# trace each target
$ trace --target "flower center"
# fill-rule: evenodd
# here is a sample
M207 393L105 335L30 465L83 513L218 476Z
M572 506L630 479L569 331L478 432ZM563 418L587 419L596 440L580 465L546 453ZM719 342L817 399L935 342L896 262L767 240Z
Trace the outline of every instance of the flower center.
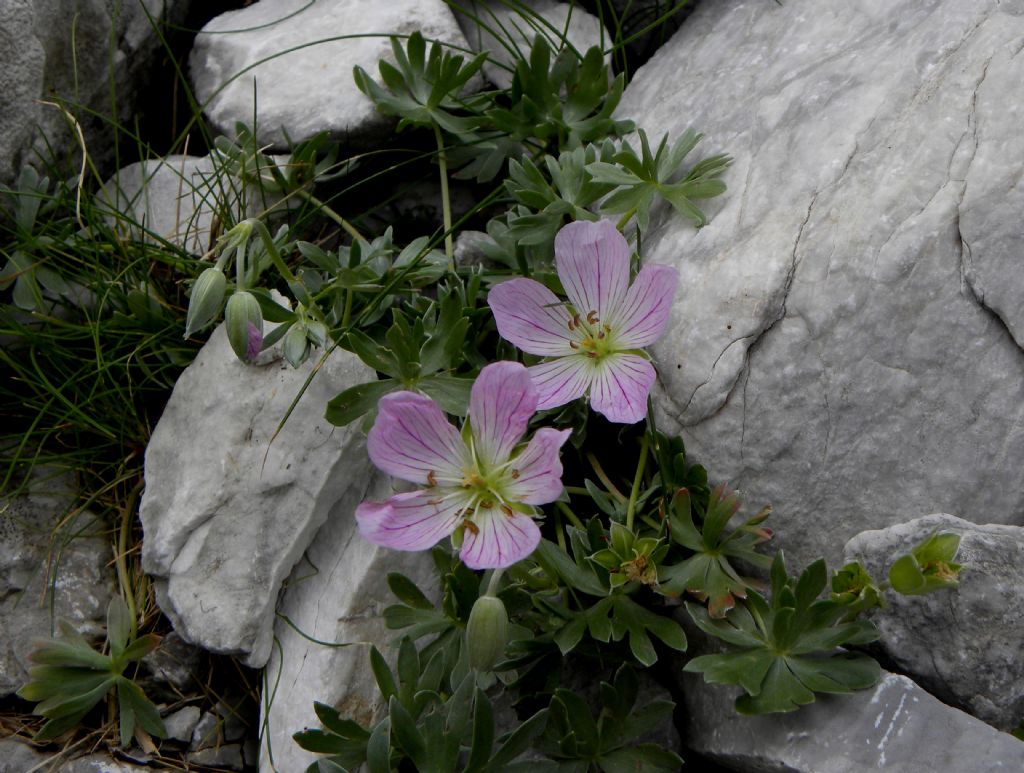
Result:
M508 517L514 517L515 513L507 503L507 496L503 486L506 478L517 479L520 473L517 469L507 470L509 463L485 472L479 462L475 462L470 468L466 469L460 487L468 495L468 502L462 511L463 523L470 532L477 533L477 525L472 521L478 512L499 509Z
M570 332L574 334L580 338L571 337L569 341L570 347L593 359L599 359L614 351L612 329L608 323L602 323L595 310L591 310L584 316L575 313L568 321L567 325Z

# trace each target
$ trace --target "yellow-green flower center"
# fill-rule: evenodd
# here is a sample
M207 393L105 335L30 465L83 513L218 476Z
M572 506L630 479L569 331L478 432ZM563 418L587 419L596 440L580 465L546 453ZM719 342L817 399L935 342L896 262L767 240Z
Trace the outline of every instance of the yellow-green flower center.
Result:
M576 334L569 339L570 347L582 354L592 359L600 359L614 351L613 332L610 325L602 322L595 311L591 310L586 315L574 314L568 321L567 325L570 332Z

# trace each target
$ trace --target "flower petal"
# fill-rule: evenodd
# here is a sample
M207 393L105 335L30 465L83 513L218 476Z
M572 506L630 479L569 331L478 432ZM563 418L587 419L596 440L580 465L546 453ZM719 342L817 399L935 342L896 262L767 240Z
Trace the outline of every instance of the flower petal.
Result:
M598 364L591 390L591 406L610 421L631 424L643 420L646 416L648 394L657 375L651 363L639 356L626 354L614 354L605 357Z
M356 509L355 515L362 537L375 544L398 550L410 551L425 550L452 533L462 518L460 511L467 503L467 498L460 494L440 502L441 494L433 489L396 494L383 502L363 502Z
M469 451L456 428L448 421L436 403L426 396L411 391L398 391L382 397L378 404L378 416L368 435L367 447L370 458L379 469L397 478L420 484L432 484L439 478L462 478L464 468L469 462Z
M642 269L629 289L623 303L608 322L613 327L616 346L623 349L642 348L654 343L662 333L668 320L679 277L678 271L673 267L651 264Z
M506 461L515 445L519 442L526 430L528 422L535 412L537 403L537 391L525 366L517 362L503 361L487 365L482 370L472 386L469 411L475 450L479 460L489 467L498 465Z
M460 555L464 563L472 569L505 568L528 556L536 549L541 537L539 527L529 516L521 514L508 515L495 506L487 510L479 510L472 520L477 530L466 529Z
M569 343L570 335L568 324L570 316L566 307L547 287L532 279L518 278L495 285L488 294L488 303L495 318L499 334L520 349L531 354L547 356L559 356L572 353Z
M625 239L610 221L604 220L597 222L577 221L564 226L555 237L556 270L566 292L579 314L585 315L594 310L601 319L613 316L626 295L629 279L630 249Z
M515 458L511 472L514 477L505 487L505 491L511 500L532 505L546 504L554 501L561 495L563 488L561 478L563 470L559 457L561 447L571 434L571 430L557 430L545 427L538 430L524 450Z
M583 355L573 355L532 366L528 370L538 393L537 410L543 410L563 405L581 397L590 385L595 373L594 365Z

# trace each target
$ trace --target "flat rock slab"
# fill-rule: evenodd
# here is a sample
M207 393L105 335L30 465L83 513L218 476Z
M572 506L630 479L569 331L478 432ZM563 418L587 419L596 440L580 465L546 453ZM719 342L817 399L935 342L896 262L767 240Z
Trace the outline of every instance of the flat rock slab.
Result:
M977 525L946 514L933 514L882 530L862 532L845 545L846 560L860 560L878 581L884 578L893 562L935 531L957 533L962 537L957 562L963 564L959 586L923 596L904 596L888 592L885 609L873 610L870 617L882 633L879 645L885 656L936 696L1007 732L1024 723L1024 528L1002 525Z
M347 387L373 379L374 374L354 356L338 349L322 366L272 445L271 438L316 362L316 356L294 370L272 352L264 353L261 365L244 365L233 355L221 325L179 379L146 451L146 490L139 510L144 532L142 555L144 571L154 576L158 602L180 636L209 650L238 655L251 667L261 667L270 655L276 602L281 585L337 501L350 485L362 482L370 465L361 434L352 428L334 428L322 418L327 401Z
M51 541L54 531L71 501L64 495L48 496L30 492L29 496L0 500L0 696L9 695L21 687L28 678L29 658L34 640L48 638L57 632L55 621L64 619L86 637L102 637L105 631L106 610L114 590L114 573L110 566L113 554L109 539L104 536L105 526L86 511L78 515L72 528L63 530Z
M469 46L444 0L317 0L263 0L243 9L222 14L206 25L197 39L188 63L196 96L210 120L224 133L232 132L237 121L251 124L256 114L258 142L286 148L287 139L297 143L325 130L336 138L364 138L390 124L356 86L351 73L357 64L377 79L380 58L392 59L389 35L405 37L419 30L427 40L437 40L464 50Z
M652 137L678 136L690 125L707 135L698 150L733 154L726 195L707 204L713 220L700 231L662 207L644 241L646 259L679 267L682 287L666 333L654 349L661 377L653 400L666 429L681 430L692 457L743 491L749 506L774 505L773 528L796 566L821 555L836 563L846 538L927 512L951 512L974 522L1024 523L1024 359L1018 339L1020 257L1024 250L1018 207L1024 184L1020 112L1024 99L1024 7L1018 2L931 0L850 3L843 0L788 0L783 4L740 0L702 5L632 81L617 112L637 119Z
M747 717L736 714L731 703L736 694L723 688L698 684L699 680L689 676L684 679L690 719L684 733L689 747L735 770L762 773L861 773L878 769L891 773L908 773L1018 771L1024 768L1024 743L940 701L903 676L888 673L875 688L847 695L825 696L794 713Z
M401 632L386 630L382 610L397 601L387 587L387 574L398 571L413 580L430 597L436 600L438 580L429 551L407 553L381 548L365 541L360 535L353 515L356 506L365 499L384 499L391 493L389 478L375 472L354 483L332 509L328 519L289 578L275 626L276 646L267 665L266 684L275 686L271 698L263 701L261 771L302 771L319 756L299 748L291 735L306 728L321 728L314 711L314 700L338 707L348 717L365 724L378 720L386 709L369 666L369 645L374 645L392 662L396 651L388 643Z

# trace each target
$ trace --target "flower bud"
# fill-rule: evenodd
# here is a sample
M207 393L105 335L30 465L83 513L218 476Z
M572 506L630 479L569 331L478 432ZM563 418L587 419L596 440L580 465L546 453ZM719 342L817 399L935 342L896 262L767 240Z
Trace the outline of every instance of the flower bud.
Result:
M285 335L283 342L283 353L285 358L292 367L298 367L306 358L309 347L306 328L300 323L295 323L288 331Z
M263 320L259 303L251 293L243 291L234 294L228 300L225 312L225 320L229 342L237 357L246 362L252 361L261 352L263 336Z
M490 671L503 655L507 641L509 618L503 602L495 596L482 596L475 602L470 614L466 630L467 647L470 666L479 671Z
M224 273L216 267L210 267L203 271L193 285L186 320L185 338L191 337L197 330L201 329L214 319L221 310L226 286L226 279Z

